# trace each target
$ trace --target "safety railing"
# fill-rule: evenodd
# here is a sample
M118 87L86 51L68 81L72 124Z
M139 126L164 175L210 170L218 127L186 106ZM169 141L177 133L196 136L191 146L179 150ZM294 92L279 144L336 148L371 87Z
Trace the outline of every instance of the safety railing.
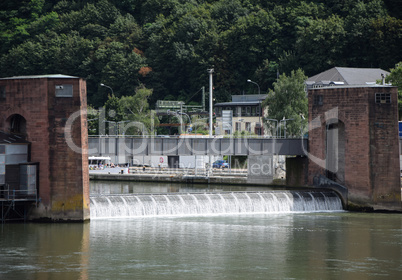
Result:
M38 194L37 189L26 190L22 190L9 188L8 184L3 186L0 186L0 199L4 201L27 200L34 201L38 201Z

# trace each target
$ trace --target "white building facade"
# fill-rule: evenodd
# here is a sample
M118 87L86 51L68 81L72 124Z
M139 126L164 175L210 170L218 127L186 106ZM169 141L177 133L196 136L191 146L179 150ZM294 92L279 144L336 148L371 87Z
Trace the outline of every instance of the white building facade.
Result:
M261 94L257 95L232 95L232 102L215 103L214 108L216 119L215 135L229 135L237 133L246 132L258 135L264 135L263 120L264 115L262 105L261 105L267 96L266 94Z

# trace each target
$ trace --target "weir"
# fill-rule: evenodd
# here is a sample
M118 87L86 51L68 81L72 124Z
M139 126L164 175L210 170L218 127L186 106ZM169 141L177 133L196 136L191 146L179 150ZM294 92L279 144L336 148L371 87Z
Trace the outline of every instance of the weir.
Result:
M343 210L341 200L335 192L319 191L266 191L262 192L232 192L210 193L145 194L103 195L90 196L91 210L91 219L102 218L112 218L158 216L207 215L216 214L269 213L310 212L335 211Z

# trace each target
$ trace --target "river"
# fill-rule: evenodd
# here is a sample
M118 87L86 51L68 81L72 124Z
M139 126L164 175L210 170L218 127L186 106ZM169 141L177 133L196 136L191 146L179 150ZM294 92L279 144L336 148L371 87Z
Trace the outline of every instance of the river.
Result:
M0 279L400 279L402 274L402 214L354 213L342 211L326 211L322 212L308 212L225 214L182 216L159 216L124 218L100 218L84 224L51 224L35 223L2 225L0 233ZM183 186L172 184L151 184L139 185L117 182L91 183L91 192L97 194L111 192L135 193L140 191L159 192L196 191L202 191L200 186ZM216 188L210 187L209 192Z

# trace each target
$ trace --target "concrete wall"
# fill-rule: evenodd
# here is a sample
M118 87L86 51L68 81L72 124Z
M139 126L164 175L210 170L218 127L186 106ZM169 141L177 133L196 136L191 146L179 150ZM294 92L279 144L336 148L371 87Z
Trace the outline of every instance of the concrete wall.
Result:
M39 194L41 201L39 207L34 209L30 219L71 220L82 220L89 219L89 180L87 155L85 151L88 147L86 116L77 113L77 117L71 128L71 140L78 149L78 151L74 151L69 147L65 133L65 127L70 117L81 110L86 111L86 82L78 78L66 76L61 77L43 76L29 76L25 77L0 79L0 86L5 87L6 99L0 101L0 129L8 132L10 128L10 117L16 114L21 115L26 121L26 131L21 132L31 144L31 161L39 162ZM73 97L56 97L56 86L68 84L73 86ZM82 147L84 154L79 151Z
M346 186L349 192L349 203L364 207L368 206L377 209L401 208L399 159L397 88L385 86L374 86L372 87L334 87L311 90L309 92L309 184L312 185L314 176L321 174ZM391 100L390 104L376 103L376 93L385 93L390 94ZM334 131L328 132L332 126L340 128L337 132L338 141L328 141L329 137L334 137ZM333 161L337 161L335 165Z
M273 155L265 155L253 156L249 155L247 165L248 169L248 173L247 182L253 184L271 184L273 181Z
M298 157L287 157L286 160L286 185L289 186L307 186L308 184L308 158L306 157L296 156Z

